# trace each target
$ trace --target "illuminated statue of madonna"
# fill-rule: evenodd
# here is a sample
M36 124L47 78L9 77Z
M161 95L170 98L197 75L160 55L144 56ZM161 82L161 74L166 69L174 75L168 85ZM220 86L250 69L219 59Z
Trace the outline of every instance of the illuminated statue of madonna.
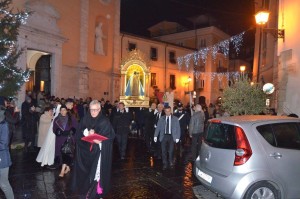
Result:
M139 72L135 71L134 72L130 77L127 83L125 91L125 96L144 96L144 89L142 83L140 79L140 75Z

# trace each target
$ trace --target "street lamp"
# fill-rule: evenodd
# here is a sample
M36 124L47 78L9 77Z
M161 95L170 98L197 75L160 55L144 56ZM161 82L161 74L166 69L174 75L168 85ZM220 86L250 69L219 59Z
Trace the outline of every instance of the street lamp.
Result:
M257 24L259 25L263 25L267 23L268 21L270 12L268 11L260 11L256 13L255 18Z
M244 72L246 68L246 66L242 65L241 67L240 65L240 69L242 76L243 78L244 76Z
M264 25L268 22L269 18L270 12L266 10L262 10L258 12L255 15L256 24L260 26L259 43L258 59L257 76L257 82L259 82L259 75L260 69L262 62L261 52L262 40L262 33L263 31L272 33L273 35L276 39L281 38L282 38L284 42L285 34L285 33L284 29L268 28L263 28Z
M262 37L262 30L263 32L262 26L266 24L268 22L269 16L269 12L267 11L259 11L255 16L256 23L259 25L260 25L259 38L259 45L258 58L257 75L257 79L256 81L258 84L259 80L259 75L260 75L259 73L261 65L261 53Z

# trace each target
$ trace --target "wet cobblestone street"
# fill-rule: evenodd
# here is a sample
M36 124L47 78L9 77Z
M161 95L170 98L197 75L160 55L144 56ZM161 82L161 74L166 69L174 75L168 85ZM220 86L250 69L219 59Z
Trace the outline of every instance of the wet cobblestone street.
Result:
M112 188L109 194L105 198L111 199L148 198L166 198L170 199L191 198L189 199L197 198L194 194L193 187L200 184L192 173L192 163L187 161L190 151L187 145L181 159L178 155L176 165L174 169L169 169L163 172L161 160L157 160L147 153L144 140L136 138L130 138L128 143L126 160L120 160L115 146L114 149L114 155L112 169ZM59 169L55 170L50 170L46 168L42 168L35 160L38 152L33 152L25 153L22 148L18 150L12 150L12 158L13 164L10 170L10 181L17 199L29 198L38 199L50 199L79 198L71 192L69 186L69 182L71 174L66 175L63 179L59 178ZM0 197L5 198L1 192Z

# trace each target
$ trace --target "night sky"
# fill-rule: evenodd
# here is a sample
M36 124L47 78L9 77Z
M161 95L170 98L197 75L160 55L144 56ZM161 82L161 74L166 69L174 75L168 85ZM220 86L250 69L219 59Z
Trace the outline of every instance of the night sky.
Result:
M254 0L121 0L121 31L143 36L149 36L148 30L146 29L164 20L178 22L188 28L193 29L193 24L187 18L199 15L208 14L216 20L213 25L221 29L230 35L234 35L246 30L248 30L255 25L254 16ZM201 25L205 27L205 24ZM201 28L200 26L196 28Z

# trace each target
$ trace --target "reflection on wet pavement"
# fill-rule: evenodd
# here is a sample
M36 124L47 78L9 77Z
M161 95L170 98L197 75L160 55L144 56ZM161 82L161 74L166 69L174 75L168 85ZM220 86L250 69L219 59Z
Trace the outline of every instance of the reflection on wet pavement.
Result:
M188 145L182 158L177 155L176 165L174 169L162 171L162 165L161 161L154 158L146 152L145 144L142 139L135 138L131 138L128 142L127 156L125 160L120 160L116 150L114 150L113 166L112 171L112 189L106 198L111 199L151 198L178 199L183 198L192 199L196 198L193 192L193 187L200 184L192 174L192 164L186 160L190 154ZM21 150L12 150L12 158L13 164L10 170L10 181L14 191L16 199L32 198L35 199L59 199L72 198L76 199L79 197L71 192L69 186L70 174L66 175L63 179L58 178L59 170L50 170L46 168L42 168L35 160L37 152L26 153ZM1 191L0 198L5 198Z

